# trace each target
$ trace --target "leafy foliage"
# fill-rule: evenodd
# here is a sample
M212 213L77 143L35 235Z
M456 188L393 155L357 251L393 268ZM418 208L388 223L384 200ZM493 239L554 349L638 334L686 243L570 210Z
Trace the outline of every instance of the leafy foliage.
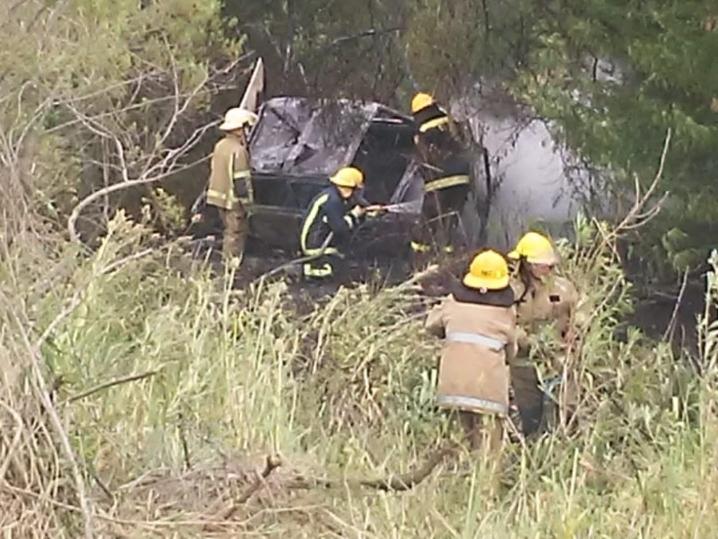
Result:
M545 5L534 31L539 37L537 46L532 49L530 67L522 73L515 87L516 95L534 106L540 115L550 121L565 142L598 169L599 189L611 189L620 192L630 186L633 173L642 178L652 178L660 152L662 138L670 126L675 135L666 166L664 187L672 194L659 220L642 237L643 253L652 252L661 236L664 253L676 269L702 263L712 241L718 216L714 205L709 202L716 197L716 154L714 149L718 143L718 118L712 106L718 84L718 75L713 67L718 48L718 33L710 22L716 8L712 2L696 0L677 3L664 1L634 2L585 0L578 2L551 2Z
M224 13L234 30L249 36L248 45L262 56L268 65L270 92L325 97L346 96L392 103L396 96L396 88L406 79L405 58L399 32L403 29L409 2L404 1L394 2L383 0L332 2L321 0L252 1L240 0L224 0Z
M710 313L718 294L714 256L698 366L630 329L617 336L631 297L605 224L581 221L575 243L561 245L567 270L585 292L577 342L564 359L577 367L583 391L575 427L506 449L500 488L490 489L486 466L467 454L405 495L359 490L352 478L409 470L446 438L461 440L453 422L432 405L438 342L421 331L423 303L408 285L380 290L359 286L318 304L306 305L280 281L232 291L232 271L218 277L185 257L176 243L157 244L153 229L113 210L127 200L113 200L96 210L105 224L92 252L52 232L47 217L62 219L80 196L102 185L171 173L175 145L199 124L211 98L236 74L213 71L213 62L236 57L245 32L260 43L250 26L259 24L289 78L299 80L306 91L402 100L412 71L422 86L450 94L480 76L507 78L518 96L532 104L618 192L634 172L652 177L664 129L673 126L676 137L665 179L675 191L658 229L676 265L705 248L689 226L708 232L712 185L698 176L713 173L714 75L705 64L715 49L715 17L706 1L620 3L616 0L485 2L311 2L227 3L223 8L238 19L225 25L217 2L72 1L55 3L26 1L1 6L0 59L0 346L3 368L0 380L0 525L24 536L87 536L98 535L207 535L206 524L249 483L262 486L232 517L213 523L229 535L340 536L619 536L630 528L642 536L715 537L718 505L715 391L717 327ZM163 212L165 229L176 228L181 218L170 195L151 189L145 201ZM257 482L254 456L277 451L285 458L281 474ZM557 343L543 336L540 359L553 361Z
M77 0L53 5L43 2L20 2L8 9L0 39L0 120L3 132L5 163L16 163L12 173L25 175L25 195L45 211L46 218L63 221L79 198L100 187L139 177L167 156L168 149L191 137L199 107L206 108L209 96L216 90L212 62L238 56L238 43L227 40L220 31L218 1L198 2L175 0L148 3L122 0L118 2ZM130 199L105 199L104 211L111 214L118 202L131 207ZM32 173L26 174L16 164L21 156ZM94 220L88 220L85 230L102 229Z

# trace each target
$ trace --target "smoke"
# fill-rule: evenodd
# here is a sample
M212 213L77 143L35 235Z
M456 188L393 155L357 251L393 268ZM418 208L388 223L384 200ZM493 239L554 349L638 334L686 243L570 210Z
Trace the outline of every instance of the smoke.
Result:
M564 160L546 126L540 121L527 122L519 116L518 111L508 111L503 107L487 105L480 106L478 98L468 98L456 109L471 126L477 140L481 138L488 153L492 186L488 221L485 228L485 240L487 244L502 248L506 248L513 244L519 236L529 228L537 225L554 234L570 233L571 223L579 208L579 198L572 189L564 170ZM479 165L479 197L485 198L489 196L486 189L484 168ZM476 230L480 225L478 216L475 211L464 219L468 230Z

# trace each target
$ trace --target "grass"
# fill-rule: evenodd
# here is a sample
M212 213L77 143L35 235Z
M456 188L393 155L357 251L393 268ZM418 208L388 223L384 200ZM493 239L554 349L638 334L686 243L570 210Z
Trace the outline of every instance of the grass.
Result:
M3 296L24 298L35 335L40 333L79 292L80 301L43 344L40 353L49 377L62 380L54 398L88 484L98 534L109 536L388 537L621 537L710 537L718 535L718 486L713 348L700 377L665 345L651 342L632 329L622 341L615 336L624 313L630 308L630 287L605 247L566 246L567 266L584 292L583 331L569 358L578 363L583 391L578 424L571 432L560 431L527 445L509 445L501 461L501 484L494 488L489 467L475 456L463 451L407 493L387 493L357 486L357 480L411 471L447 440L461 441L450 420L432 406L438 343L422 331L422 301L409 284L376 292L365 286L344 290L309 309L282 282L256 283L247 290L231 291L232 275L213 277L205 267L186 267L184 258L168 248L142 258L126 259L149 242L147 231L118 217L100 251L81 259L54 244L50 267L24 264L20 255L4 266ZM0 494L4 509L0 527L9 537L75 537L82 531L77 496L55 434L40 421L41 433L33 431L33 415L42 418L29 388L31 374L14 381L3 401L0 463L18 461L0 476ZM279 454L283 464L225 521L205 526L253 484L265 456ZM19 331L2 331L6 364L23 370L28 358ZM46 294L33 297L28 288L63 260L69 269ZM134 374L143 378L111 386L77 399L87 390ZM550 338L541 335L538 347L544 357L556 349ZM22 426L13 430L10 409L22 416ZM705 323L704 339L713 343L715 328ZM11 450L14 432L22 432L22 444ZM13 311L5 309L4 327L10 327ZM314 480L332 480L328 488Z

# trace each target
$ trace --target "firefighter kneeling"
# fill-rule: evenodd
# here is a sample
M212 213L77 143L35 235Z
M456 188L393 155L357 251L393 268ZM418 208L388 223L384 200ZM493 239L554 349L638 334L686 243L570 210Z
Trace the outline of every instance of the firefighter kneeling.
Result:
M513 306L514 294L509 282L509 274L506 261L499 253L490 250L477 254L461 284L457 284L451 295L430 312L426 324L428 331L446 339L439 367L437 398L439 406L459 411L459 417L472 448L482 447L489 452L499 451L503 440L503 418L507 417L509 406L509 370L508 363L515 353L516 343L516 324Z
M360 222L366 211L365 204L359 195L364 182L363 173L354 167L346 167L341 169L330 178L331 185L325 189L311 201L304 218L300 231L300 244L302 255L311 259L303 264L303 274L308 279L329 279L337 273L337 266L342 264L344 257L342 250L348 244L352 232Z

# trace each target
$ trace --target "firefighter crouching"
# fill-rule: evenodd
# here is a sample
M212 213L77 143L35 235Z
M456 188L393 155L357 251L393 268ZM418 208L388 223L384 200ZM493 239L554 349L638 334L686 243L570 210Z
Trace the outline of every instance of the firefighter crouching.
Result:
M515 353L516 341L516 328L513 291L509 284L509 274L506 261L499 253L489 250L476 255L461 284L457 284L451 295L430 312L426 324L428 331L446 340L440 361L437 394L438 406L458 411L460 420L472 448L482 447L488 452L499 451L503 440L503 419L508 415L509 401L509 362Z
M466 202L470 186L470 164L451 130L452 123L448 115L434 100L429 94L418 93L412 101L412 109L417 131L415 138L417 150L422 161L422 170L424 178L424 197L421 218L412 230L411 247L417 261L423 262L426 254L431 252L433 245L446 254L453 251L453 244L461 225L460 214Z
M344 167L330 177L331 185L318 194L310 203L300 229L300 246L303 257L312 258L303 264L304 277L310 279L328 279L339 273L338 268L343 265L343 250L350 241L352 232L360 222L369 208L359 194L364 182L363 172L353 167ZM376 210L380 207L370 207Z
M225 132L225 137L216 144L211 159L211 171L206 196L206 203L217 208L221 219L223 230L223 256L238 265L244 252L248 228L247 204L251 198L251 182L250 161L247 140L247 131L257 122L257 116L252 112L239 108L232 108L226 112L224 121L218 128Z
M535 364L530 360L531 338L543 325L553 324L564 345L571 339L573 318L578 298L577 290L571 282L555 274L554 269L559 260L551 241L546 237L535 232L529 232L520 239L515 248L508 256L518 262L512 278L519 329L517 356L510 366L514 398L520 414L523 433L527 436L539 432L544 425L542 420L547 417L544 396ZM567 413L576 406L577 392L575 374L569 370L563 384L559 404Z

